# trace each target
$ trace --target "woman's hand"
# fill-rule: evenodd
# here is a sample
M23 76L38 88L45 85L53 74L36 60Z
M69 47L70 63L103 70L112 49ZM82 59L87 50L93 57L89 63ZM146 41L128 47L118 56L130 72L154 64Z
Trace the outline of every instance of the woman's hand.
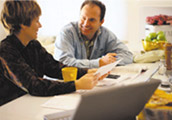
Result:
M107 77L110 73L110 72L107 73L101 76L98 76L98 80L102 80ZM88 73L94 73L99 69L93 68L95 69L90 69L89 68Z
M94 69L88 69L87 73L94 73L99 69L96 68L92 68Z
M88 73L86 74L78 80L75 81L75 84L76 90L81 89L91 89L96 85L98 81L98 76L100 75L94 75L94 73Z
M97 80L102 80L107 77L110 73L111 72L109 72L105 74L98 78L100 79Z

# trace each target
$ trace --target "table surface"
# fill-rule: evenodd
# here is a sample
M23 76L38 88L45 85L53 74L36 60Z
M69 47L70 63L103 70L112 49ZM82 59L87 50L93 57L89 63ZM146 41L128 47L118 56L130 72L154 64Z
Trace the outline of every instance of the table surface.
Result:
M48 100L52 98L53 97L40 97L32 96L28 94L25 95L14 100L0 107L0 120L43 120L43 116L46 114L58 112L64 111L62 110L54 109L42 107L41 105L48 101ZM151 64L142 64L141 65L148 66ZM160 78L161 80L160 76L156 75L155 78ZM136 64L134 64L131 66L136 65L136 66L141 64ZM70 93L73 94L75 93ZM163 77L162 75L161 77Z
M28 94L26 95L25 95L12 101L7 104L6 104L1 107L0 108L0 120L43 120L43 116L46 114L60 111L61 110L45 108L40 105L42 104L49 100L52 97L39 97L31 96Z

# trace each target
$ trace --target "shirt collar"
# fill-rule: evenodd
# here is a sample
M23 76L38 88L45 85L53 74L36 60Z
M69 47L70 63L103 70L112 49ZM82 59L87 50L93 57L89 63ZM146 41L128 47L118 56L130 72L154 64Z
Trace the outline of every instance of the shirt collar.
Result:
M24 46L21 42L16 36L16 35L13 34L8 36L9 40L9 42L15 46L16 46L16 48L20 51L21 51L28 46ZM29 44L28 43L28 45L29 45Z
M21 49L25 47L21 42L16 36L16 35L13 34L8 37L12 38L11 40L10 38L12 45L13 43L16 47Z

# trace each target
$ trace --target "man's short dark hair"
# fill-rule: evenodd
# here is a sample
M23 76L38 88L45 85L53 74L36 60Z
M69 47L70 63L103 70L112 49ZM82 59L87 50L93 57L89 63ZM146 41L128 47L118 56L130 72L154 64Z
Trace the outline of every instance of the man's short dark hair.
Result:
M101 13L100 17L100 21L102 21L104 18L106 9L105 5L101 2L97 0L85 0L82 4L80 9L81 11L83 7L88 4L93 5L98 5L96 6L100 7Z

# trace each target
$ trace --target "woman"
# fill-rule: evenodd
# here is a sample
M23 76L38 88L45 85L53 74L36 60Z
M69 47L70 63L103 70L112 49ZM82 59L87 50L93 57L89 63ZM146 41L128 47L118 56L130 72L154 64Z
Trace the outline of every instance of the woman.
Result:
M41 14L41 10L39 6L36 1L30 0L32 1L21 1L12 0L8 1L5 1L4 6L2 10L1 17L1 21L6 29L8 29L11 34L3 40L0 45L0 105L1 105L7 102L27 93L38 96L46 96L55 95L73 92L78 89L90 89L94 87L97 83L98 75L94 75L93 73L89 73L85 75L76 81L74 82L62 82L54 81L43 79L43 75L45 75L56 78L62 79L61 70L64 65L59 62L54 60L51 54L46 51L36 39L37 37L38 30L41 26L40 21L39 23L39 18ZM78 78L87 72L87 70L79 69Z

